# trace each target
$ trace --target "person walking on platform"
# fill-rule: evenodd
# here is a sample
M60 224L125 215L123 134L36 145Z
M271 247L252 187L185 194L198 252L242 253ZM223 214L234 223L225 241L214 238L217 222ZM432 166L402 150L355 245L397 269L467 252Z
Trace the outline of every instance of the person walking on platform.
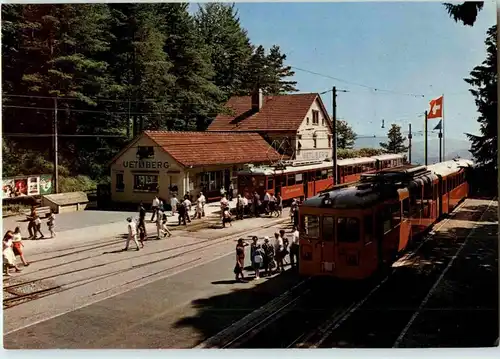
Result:
M163 213L162 218L162 226L161 228L164 235L164 237L168 234L169 237L173 236L172 235L172 234L168 228L167 219L167 217L165 213Z
M178 218L178 225L180 226L182 221L183 226L184 225L186 225L186 207L181 203L177 206Z
M52 239L53 238L57 235L56 234L54 229L55 225L55 215L53 211L54 210L50 210L50 213L48 218L47 225L47 226Z
M143 203L141 200L139 207L139 222L138 227L140 231L140 228L143 228L143 230L146 236L146 228L145 224L146 210L144 207Z
M290 261L292 269L295 265L298 269L299 261L299 232L297 228L293 233L293 237L292 242L290 249Z
M173 217L177 211L178 207L179 201L176 196L177 195L173 194L171 199L170 201L171 207L171 211Z
M139 251L139 243L137 239L137 232L136 223L132 220L131 216L127 218L128 226L128 235L127 239L126 246L123 251L127 251L129 246L130 241L133 240L136 245L136 250Z
M279 192L278 192L276 196L276 206L280 217L282 216L283 208L283 203L282 198Z
M162 230L162 222L163 212L159 210L158 209L158 214L156 220L157 238L158 239L160 239L161 234Z
M245 257L245 249L244 247L249 244L244 242L243 238L239 238L238 241L236 248L236 262L234 270L235 278L236 281L242 281L245 279L243 273Z
M160 203L159 202L158 196L155 196L152 202L152 216L150 221L153 222L154 222L155 217L157 213L157 209L158 209Z
M275 233L275 240L274 247L276 262L277 266L276 271L284 271L283 259L284 251L284 245L283 240L279 233Z
M274 261L274 248L272 244L270 243L269 238L267 235L265 238L264 236L264 243L262 247L263 251L264 251L263 266L265 271L265 275L267 276L271 274L272 269Z
M205 210L206 198L203 193L204 192L200 192L200 195L199 200L201 203L202 218L203 217L205 217Z
M26 260L23 253L22 247L25 247L22 243L22 237L21 232L19 227L16 227L13 233L12 238L12 248L15 256L19 255L24 266L28 266L29 264Z

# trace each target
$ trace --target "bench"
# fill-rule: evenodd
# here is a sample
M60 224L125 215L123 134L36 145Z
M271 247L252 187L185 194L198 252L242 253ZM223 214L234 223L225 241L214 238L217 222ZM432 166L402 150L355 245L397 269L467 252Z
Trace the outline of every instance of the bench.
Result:
M46 206L44 207L35 207L36 210L38 215L42 218L50 216L49 215L51 210L50 207ZM26 212L25 210L25 216L29 218L31 214L31 210L27 210Z

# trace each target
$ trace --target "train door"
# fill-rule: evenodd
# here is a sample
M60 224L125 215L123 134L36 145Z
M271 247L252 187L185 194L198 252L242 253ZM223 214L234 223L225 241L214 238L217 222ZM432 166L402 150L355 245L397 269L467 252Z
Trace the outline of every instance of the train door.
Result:
M280 193L281 196L282 194L282 177L284 176L280 175L279 175L274 177L275 183L275 194Z
M335 217L332 215L325 215L320 217L322 230L321 233L321 243L319 247L320 253L320 267L322 272L328 273L332 273L336 268L336 261L335 254L336 250L335 243Z

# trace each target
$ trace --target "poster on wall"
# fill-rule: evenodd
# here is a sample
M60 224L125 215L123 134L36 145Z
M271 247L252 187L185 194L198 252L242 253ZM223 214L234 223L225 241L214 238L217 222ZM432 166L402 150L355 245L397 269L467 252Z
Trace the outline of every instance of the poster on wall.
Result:
M40 194L43 195L51 194L53 190L52 185L52 175L41 175L40 178L39 186L40 190Z
M40 193L40 177L28 177L28 195L32 196L35 195L39 195Z
M3 191L2 194L2 198L13 198L15 195L15 181L12 179L3 179L2 184Z
M16 179L15 182L15 197L24 196L25 196L28 194L27 183L27 179Z

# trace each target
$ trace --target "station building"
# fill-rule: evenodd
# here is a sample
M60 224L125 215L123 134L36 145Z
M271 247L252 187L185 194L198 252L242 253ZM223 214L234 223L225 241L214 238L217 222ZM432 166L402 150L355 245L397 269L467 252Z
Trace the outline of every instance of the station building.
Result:
M183 197L187 193L195 197L202 190L208 201L220 200L220 189L223 185L227 190L231 181L236 190L236 172L245 168L247 164L267 164L282 158L258 133L208 132L146 131L137 137L113 158L110 164L111 170L111 198L113 202L130 203L138 203L142 201L147 205L157 196L168 203L173 194Z

